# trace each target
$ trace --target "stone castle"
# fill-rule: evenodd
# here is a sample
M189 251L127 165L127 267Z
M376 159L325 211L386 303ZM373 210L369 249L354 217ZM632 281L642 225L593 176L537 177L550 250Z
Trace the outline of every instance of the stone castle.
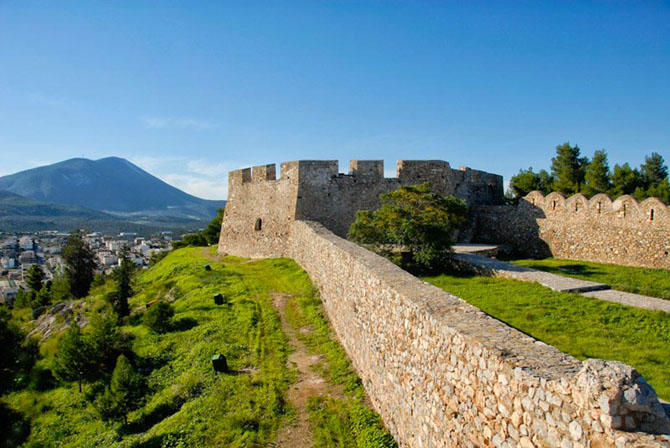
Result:
M317 286L330 322L363 382L371 402L401 446L413 447L472 446L520 447L545 446L557 447L664 446L668 444L652 434L670 434L670 420L654 391L634 369L620 362L596 360L580 361L502 323L462 300L418 279L379 256L342 238L359 209L373 209L379 205L379 194L406 185L430 182L436 191L465 199L472 211L470 228L460 234L461 238L507 244L523 253L649 264L667 267L669 209L651 199L640 204L631 199L587 198L531 194L517 206L504 206L502 177L466 168L455 170L443 161L399 161L395 178L384 178L382 161L351 161L349 174L338 174L338 161L299 161L282 163L279 178L273 164L230 172L229 197L222 225L219 253L250 257L290 257L303 267ZM619 237L612 251L603 238ZM634 259L641 253L651 254L642 261ZM606 249L590 250L601 244Z

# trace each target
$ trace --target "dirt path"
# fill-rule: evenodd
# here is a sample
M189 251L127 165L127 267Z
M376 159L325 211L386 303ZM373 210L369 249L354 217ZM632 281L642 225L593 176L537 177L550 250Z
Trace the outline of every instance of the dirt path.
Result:
M298 414L294 420L280 429L274 446L283 448L304 447L312 447L312 434L308 419L307 402L309 397L321 395L326 396L342 397L341 391L327 383L322 377L313 371L310 367L321 361L320 357L309 354L303 343L299 341L293 329L287 321L285 313L285 305L290 295L279 293L271 293L274 307L278 310L280 316L282 329L289 339L290 345L296 350L287 358L290 364L298 369L298 381L292 385L287 394L287 398Z

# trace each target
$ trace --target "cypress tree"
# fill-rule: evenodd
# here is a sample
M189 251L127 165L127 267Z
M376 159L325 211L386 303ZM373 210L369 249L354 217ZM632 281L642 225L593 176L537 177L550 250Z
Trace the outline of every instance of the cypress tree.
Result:
M588 196L592 196L599 193L606 193L612 188L610 171L607 158L607 153L603 150L596 150L592 160L585 167L584 185L582 192Z
M570 195L579 192L584 179L585 166L588 159L580 157L580 150L578 146L571 147L567 142L556 147L557 156L552 159L551 173L554 179L553 185L553 189L566 195Z
M115 291L111 294L109 298L112 305L119 317L123 317L129 315L130 311L129 307L128 300L133 294L132 283L135 266L129 255L129 248L124 245L119 254L120 265L113 271L112 278L116 281L117 285Z
M83 232L80 230L70 235L63 252L63 258L65 262L65 270L71 293L76 298L82 298L88 295L97 265L94 252L86 242L85 243Z
M58 350L55 359L55 374L65 381L77 381L80 393L82 390L82 382L91 378L95 371L95 367L94 354L91 346L84 336L78 324L73 322L66 332L64 336L60 341L58 345Z

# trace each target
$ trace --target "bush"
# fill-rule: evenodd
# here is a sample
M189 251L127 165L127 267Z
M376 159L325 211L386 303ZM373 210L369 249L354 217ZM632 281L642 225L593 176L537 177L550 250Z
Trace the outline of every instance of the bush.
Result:
M357 212L356 219L349 229L348 237L354 242L365 245L387 257L404 268L416 272L429 272L441 269L448 260L454 239L455 231L463 225L466 219L467 207L464 201L451 196L447 197L432 192L429 182L419 185L402 187L397 190L380 195L381 207L374 211L362 210Z
M160 300L159 302L150 307L144 314L143 321L144 325L145 325L157 333L164 333L170 330L174 313L173 307L168 303Z

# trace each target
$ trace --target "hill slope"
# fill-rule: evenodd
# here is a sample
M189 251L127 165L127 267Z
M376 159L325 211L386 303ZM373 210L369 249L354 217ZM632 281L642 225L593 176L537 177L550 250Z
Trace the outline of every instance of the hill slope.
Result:
M216 209L223 206L225 202L205 200L188 194L166 183L124 159L115 156L96 160L77 158L0 177L0 190L4 190L36 200L61 204L76 205L96 210L134 218L152 220L158 217L173 217L196 221L202 221L210 219L216 215Z
M108 371L99 371L99 377L85 384L80 394L76 382L59 382L44 385L41 390L21 389L2 397L10 407L22 413L32 428L24 446L80 447L85 446L126 447L249 447L272 446L279 428L291 426L296 415L286 394L299 375L287 360L292 348L282 329L281 317L273 305L273 295L282 294L301 328L313 328L313 334L298 334L311 338L304 343L316 350L312 355L326 375L326 379L344 389L345 399L314 395L308 423L314 429L314 447L359 446L390 448L396 446L391 437L383 431L379 417L366 407L361 383L334 337L322 312L321 304L307 275L298 265L289 259L246 260L233 257L217 258L214 248L186 248L174 251L156 265L139 273L135 285L137 293L131 300L131 307L142 313L143 305L157 297L172 301L175 312L170 331L158 334L146 327L140 314L132 316L119 327L130 347L128 356L145 379L140 407L129 414L127 426L120 421L103 421L96 407L110 380ZM89 336L105 297L114 286L111 281L94 289L82 309L91 322L84 332ZM53 334L41 344L46 357L37 362L41 369L50 369L59 335ZM228 373L214 374L211 357L218 352L227 357ZM215 293L223 294L228 304L216 305L212 299ZM202 269L203 264L210 264L211 270Z

